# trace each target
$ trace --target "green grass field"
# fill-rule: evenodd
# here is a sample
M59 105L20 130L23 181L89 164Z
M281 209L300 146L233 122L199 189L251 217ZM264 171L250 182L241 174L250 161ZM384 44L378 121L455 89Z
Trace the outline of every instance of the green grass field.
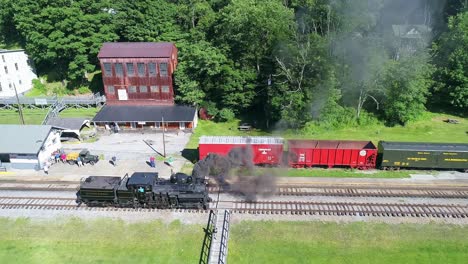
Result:
M48 107L44 109L23 109L23 114L25 122L25 124L33 125L37 125L41 124L45 117L48 111ZM0 110L0 124L20 124L19 114L18 114L17 110Z
M26 124L35 125L41 124L45 117L48 111L48 107L44 109L23 109L23 114ZM77 109L73 108L69 108L62 111L59 116L62 117L75 117L92 118L100 110L97 108L79 108ZM15 110L0 110L0 124L20 124L19 113Z
M371 264L430 263L439 264L466 263L468 256L468 227L463 227L451 225L433 224L418 225L414 224L404 224L392 225L373 223L354 223L346 224L311 222L244 222L232 226L230 236L229 246L228 263L268 263L289 264L302 263L325 264L342 263Z
M148 263L198 263L202 243L204 235L201 225L183 225L178 222L167 224L157 221L142 223L129 224L122 221L105 219L86 221L78 219L70 219L61 221L43 222L20 219L15 220L0 218L0 263L39 263L43 264L54 263Z

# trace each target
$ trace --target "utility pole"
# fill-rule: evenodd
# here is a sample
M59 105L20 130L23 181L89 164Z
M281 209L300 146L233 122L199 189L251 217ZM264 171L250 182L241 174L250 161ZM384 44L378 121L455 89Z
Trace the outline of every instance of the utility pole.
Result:
M24 119L22 111L22 109L19 99L15 83L13 80L13 85L17 101L18 106L18 110L20 118L21 124L24 125L25 125Z
M163 155L165 159L166 156L165 141L165 127L164 122L164 118L162 115L162 121L163 137Z

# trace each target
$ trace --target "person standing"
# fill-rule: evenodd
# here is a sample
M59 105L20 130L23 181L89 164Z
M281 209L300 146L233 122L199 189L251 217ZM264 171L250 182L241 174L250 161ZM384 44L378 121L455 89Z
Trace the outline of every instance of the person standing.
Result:
M59 152L58 151L55 155L55 163L58 163L60 160L61 156Z
M77 164L79 168L82 164L81 158L78 156L76 162L77 160Z
M62 153L61 156L62 163L65 163L66 161L66 154L64 153Z
M155 168L155 159L152 155L150 158L150 166L153 168Z
M114 167L117 166L116 161L117 160L116 156L113 156L111 160L112 160L112 163Z
M49 164L45 163L43 169L45 174L48 175L48 169L49 171L48 165Z

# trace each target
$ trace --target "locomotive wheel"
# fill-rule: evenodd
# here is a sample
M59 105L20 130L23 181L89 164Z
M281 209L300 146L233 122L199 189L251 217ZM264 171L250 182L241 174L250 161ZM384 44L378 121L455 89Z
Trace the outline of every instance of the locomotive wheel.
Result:
M75 165L75 161L73 160L69 160L67 161L69 165Z
M94 161L90 161L89 164L91 165L95 165L95 162Z

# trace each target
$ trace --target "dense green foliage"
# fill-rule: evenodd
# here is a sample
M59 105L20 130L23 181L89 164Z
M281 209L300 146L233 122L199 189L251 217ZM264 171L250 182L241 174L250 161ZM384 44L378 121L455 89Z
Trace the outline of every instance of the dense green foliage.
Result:
M465 263L468 256L468 242L466 238L468 230L466 226L435 224L388 224L363 222L345 223L303 222L245 221L240 224L233 225L230 231L228 262L237 264L248 263L286 263L290 264L301 263L327 264L340 263L379 264L410 263Z
M176 98L178 102L206 107L217 120L230 120L235 115L249 121L256 121L256 126L280 128L285 127L299 128L317 124L333 127L368 124L383 121L387 124L405 124L421 115L428 106L448 109L461 115L468 114L468 80L467 65L468 27L467 2L463 0L446 1L432 0L355 0L351 1L313 0L154 0L132 1L128 0L104 1L78 0L74 1L26 0L0 0L0 43L8 44L14 42L22 44L35 61L41 75L54 71L56 79L75 89L89 85L89 75L98 69L96 54L104 41L170 41L176 43L179 50L179 65L175 74Z

